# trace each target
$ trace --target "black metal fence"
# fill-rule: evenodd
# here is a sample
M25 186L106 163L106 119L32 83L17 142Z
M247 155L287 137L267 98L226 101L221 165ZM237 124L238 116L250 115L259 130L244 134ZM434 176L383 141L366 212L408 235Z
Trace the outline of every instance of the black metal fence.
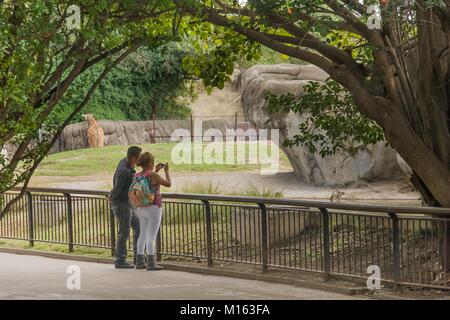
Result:
M379 266L383 281L398 284L418 285L424 287L450 288L450 209L361 205L308 201L228 196L180 194L165 194L163 220L158 238L157 249L158 256L178 256L207 260L210 265L215 261L227 261L260 265L265 271L269 268L286 268L318 272L328 276L335 275L368 278L368 266ZM26 240L32 245L36 242L43 242L65 244L70 252L77 246L111 249L114 255L116 228L106 192L95 191L30 188L26 194L0 222L0 238ZM11 200L18 192L11 191L2 195L4 203Z

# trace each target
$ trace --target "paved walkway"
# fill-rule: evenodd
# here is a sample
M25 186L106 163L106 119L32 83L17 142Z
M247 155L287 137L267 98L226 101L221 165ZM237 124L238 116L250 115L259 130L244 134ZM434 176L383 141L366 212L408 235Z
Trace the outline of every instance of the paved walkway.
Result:
M357 299L354 297L321 291L259 281L238 279L218 276L202 275L184 272L170 271L148 272L144 270L115 270L112 265L54 259L34 256L0 253L0 299L197 299L325 299ZM69 276L67 268L72 265L79 266L81 273L81 290L69 290L66 283Z

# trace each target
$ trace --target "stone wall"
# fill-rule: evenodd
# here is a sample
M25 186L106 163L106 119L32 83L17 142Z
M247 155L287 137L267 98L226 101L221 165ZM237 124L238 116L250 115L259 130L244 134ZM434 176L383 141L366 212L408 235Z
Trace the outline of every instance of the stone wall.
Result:
M105 134L105 146L112 145L127 145L151 143L153 125L153 121L120 121L98 120L103 129ZM53 147L52 153L71 150L86 148L88 147L87 134L88 124L85 122L72 124L66 127L58 140ZM191 131L191 119L186 120L159 120L155 122L155 142L169 142L172 134L176 129L185 129ZM214 128L220 130L224 135L226 130L234 128L234 122L230 120L206 120L201 122L203 132L210 128Z
M298 124L305 120L302 116L292 112L276 114L268 112L266 99L267 93L278 94L292 93L297 94L302 92L304 86L311 81L325 81L329 75L317 67L310 65L301 66L299 65L281 64L279 65L259 65L251 67L240 75L239 86L242 96L242 102L247 119L255 128L280 129L280 139L284 140L292 138L298 131ZM363 147L354 157L340 151L334 155L323 158L318 153L311 153L305 148L301 146L291 147L282 147L294 169L297 176L303 181L308 184L333 186L344 185L361 180L370 181L395 178L402 174L397 162L396 153L393 149L386 147L382 142L375 145Z

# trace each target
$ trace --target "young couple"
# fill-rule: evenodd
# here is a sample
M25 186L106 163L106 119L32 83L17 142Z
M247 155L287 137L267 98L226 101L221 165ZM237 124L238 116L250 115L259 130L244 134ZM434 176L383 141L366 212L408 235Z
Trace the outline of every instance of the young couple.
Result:
M154 252L154 247L162 216L162 199L160 190L160 186L171 187L171 181L168 164L156 164L153 155L148 152L142 152L141 148L134 146L128 149L127 153L127 157L121 160L118 165L113 180L113 188L110 194L110 199L113 213L118 222L118 231L116 249L116 258L115 267L119 269L130 268L134 268L135 266L127 262L127 243L130 233L130 228L133 228L134 238L133 248L134 250L134 263L137 269L160 270L163 268L156 264L156 260ZM129 199L129 190L135 177L144 177L155 192L154 200L148 206L133 208ZM164 171L164 178L158 173L162 168ZM140 172L136 173L135 166L141 167ZM144 250L147 254L147 260L144 256Z

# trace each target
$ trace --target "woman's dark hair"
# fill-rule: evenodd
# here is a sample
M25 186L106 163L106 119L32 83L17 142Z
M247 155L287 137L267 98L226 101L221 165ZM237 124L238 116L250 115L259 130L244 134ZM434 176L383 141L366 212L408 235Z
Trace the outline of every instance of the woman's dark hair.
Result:
M127 153L127 159L135 158L139 158L140 154L142 150L140 147L134 146L132 146L128 148Z
M147 152L143 152L145 153L142 153L137 163L138 166L144 168L148 166L150 164L154 164L154 157L151 153Z

